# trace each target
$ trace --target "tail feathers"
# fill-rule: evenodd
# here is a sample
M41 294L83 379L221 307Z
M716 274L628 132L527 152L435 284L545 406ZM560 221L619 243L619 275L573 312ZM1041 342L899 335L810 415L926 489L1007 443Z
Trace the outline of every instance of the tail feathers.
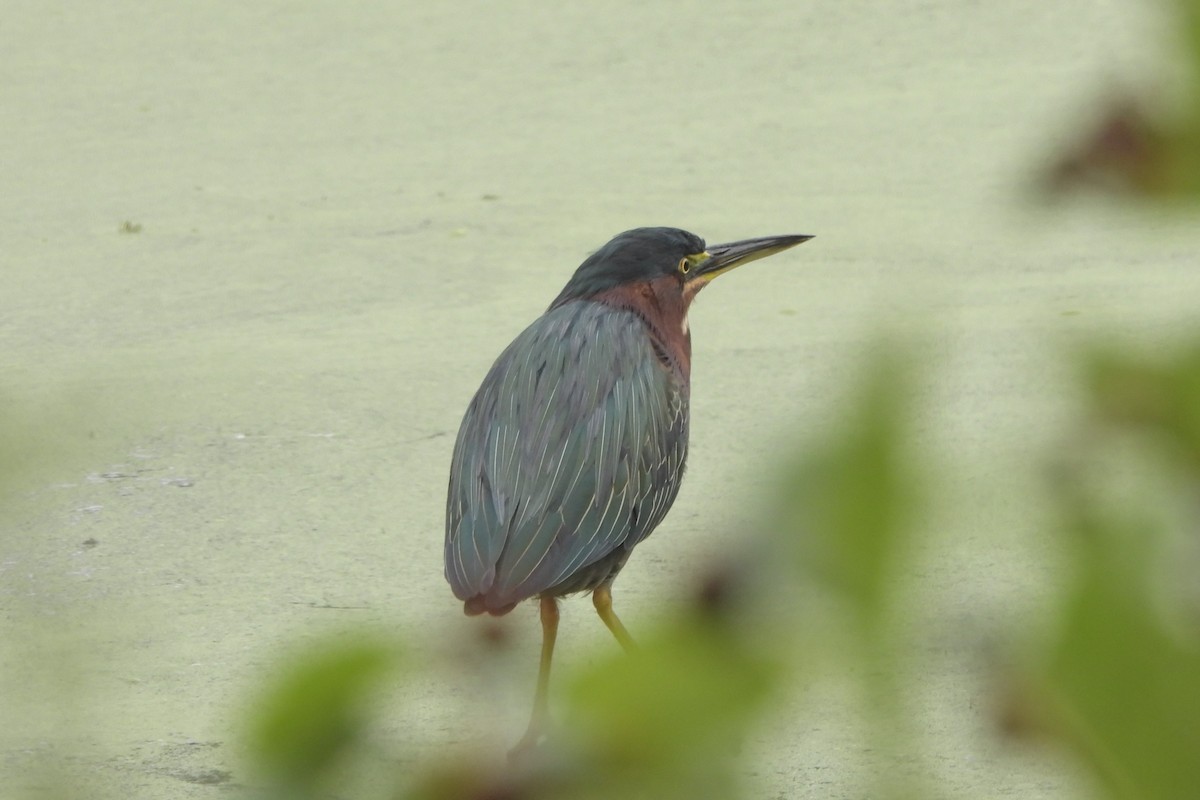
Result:
M496 603L496 598L483 594L479 594L464 600L464 611L466 615L471 616L479 615L485 612L493 616L501 616L506 614L514 608L517 602Z

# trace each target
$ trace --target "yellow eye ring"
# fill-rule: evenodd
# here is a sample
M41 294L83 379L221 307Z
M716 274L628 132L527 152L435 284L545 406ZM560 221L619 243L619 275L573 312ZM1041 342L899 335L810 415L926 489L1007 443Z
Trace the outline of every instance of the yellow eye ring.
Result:
M681 259L678 266L679 270L682 274L687 274L691 267L691 263L686 257Z

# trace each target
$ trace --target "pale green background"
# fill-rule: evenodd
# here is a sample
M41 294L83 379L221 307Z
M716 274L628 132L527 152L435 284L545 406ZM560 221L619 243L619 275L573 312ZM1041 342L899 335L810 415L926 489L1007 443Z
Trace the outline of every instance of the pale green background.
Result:
M1025 206L1020 196L1035 166L1120 76L1151 80L1156 29L1137 0L1103 2L703 3L65 3L7 0L0 29L0 382L8 490L0 546L0 794L21 796L62 779L83 781L90 797L210 797L248 779L238 759L238 709L283 646L345 622L375 623L411 636L419 658L439 663L474 631L441 576L442 504L450 450L463 407L499 349L543 309L581 258L619 230L645 224L686 226L713 241L776 233L816 233L804 247L734 273L706 291L694 313L693 449L689 475L672 516L637 553L615 587L618 607L636 634L730 536L747 528L779 454L828 423L869 333L885 320L928 345L920 435L945 464L957 492L913 577L924 593L915 620L926 679L909 702L928 757L896 767L965 797L1072 797L1081 790L1065 765L1001 745L989 730L990 696L978 645L1035 607L1054 561L1032 490L1042 447L1071 403L1057 349L1082 331L1106 327L1149 343L1177 338L1196 317L1200 226L1086 202L1062 210ZM523 607L508 618L518 649L479 672L438 669L394 690L397 716L377 733L381 768L517 735L531 688L536 645L535 612ZM859 797L871 763L846 683L804 684L748 747L747 780L765 797ZM567 603L559 653L565 670L615 647L583 599Z

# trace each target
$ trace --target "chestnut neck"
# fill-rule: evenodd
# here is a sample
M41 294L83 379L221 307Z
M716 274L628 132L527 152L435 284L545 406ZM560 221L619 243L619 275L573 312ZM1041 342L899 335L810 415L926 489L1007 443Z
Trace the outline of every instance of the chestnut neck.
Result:
M594 295L591 299L596 302L632 311L644 321L658 357L663 366L678 376L686 388L690 379L691 339L687 319L688 307L695 292L686 292L678 277L670 274L652 280L624 284Z

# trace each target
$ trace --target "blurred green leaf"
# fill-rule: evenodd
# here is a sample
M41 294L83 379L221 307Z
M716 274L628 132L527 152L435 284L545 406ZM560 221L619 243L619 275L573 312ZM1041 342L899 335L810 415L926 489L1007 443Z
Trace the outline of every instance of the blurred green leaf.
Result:
M1194 103L1200 104L1200 0L1176 0L1180 8L1181 26L1184 54L1190 65L1191 95ZM1193 111L1200 112L1200 107L1194 107Z
M1200 342L1173 353L1149 355L1112 347L1096 348L1085 360L1091 408L1080 439L1085 457L1075 459L1057 489L1074 576L1068 585L1061 629L1042 654L1033 684L1038 687L1025 699L1019 712L1067 742L1089 762L1112 798L1181 798L1195 796L1200 776L1200 628L1184 607L1188 591L1179 592L1167 557L1192 533L1169 530L1186 516L1163 513L1178 496L1181 508L1192 508L1188 497L1179 497L1180 487L1194 486L1200 473ZM1137 471L1144 482L1137 494L1111 496L1105 464L1122 443L1104 434L1121 430L1144 433L1146 462Z
M1137 427L1153 434L1171 451L1183 456L1193 469L1200 468L1200 342L1173 355L1152 357L1109 348L1097 350L1089 357L1088 378L1093 405L1100 420L1106 423Z
M1147 529L1119 530L1109 521L1088 519L1082 513L1078 521L1077 577L1068 597L1061 634L1049 651L1044 680L1052 699L1051 728L1059 728L1095 767L1115 798L1183 798L1195 796L1200 780L1200 642L1169 629L1155 602L1151 551L1157 538Z
M262 699L251 720L250 750L258 765L280 785L313 788L322 774L333 766L347 750L359 744L365 726L367 699L383 678L397 667L400 660L399 650L395 644L370 635L341 635L308 649L300 661L287 666Z
M635 652L605 661L579 675L570 688L571 726L588 752L608 771L613 770L644 779L652 777L678 787L693 786L687 776L716 780L723 767L728 770L751 721L755 719L781 674L782 667L747 646L722 622L705 617L688 615L644 640ZM722 796L705 791L703 796Z
M893 351L878 352L840 422L835 423L832 440L810 455L797 467L786 494L790 498L784 527L795 534L788 537L799 545L798 558L802 570L814 572L849 600L866 633L877 629L886 606L887 589L907 545L920 486L903 442L909 378L904 361Z

